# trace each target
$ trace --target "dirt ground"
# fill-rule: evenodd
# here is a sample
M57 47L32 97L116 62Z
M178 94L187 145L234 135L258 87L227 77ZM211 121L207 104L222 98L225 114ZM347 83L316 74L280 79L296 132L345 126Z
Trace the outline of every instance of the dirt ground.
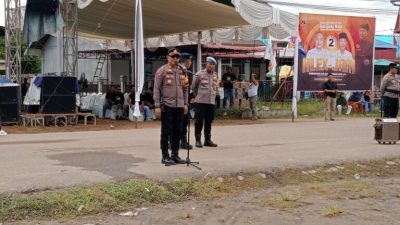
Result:
M3 224L24 225L40 224L45 225L55 224L72 225L95 225L116 224L123 225L127 224L134 225L172 225L179 224L202 225L216 225L220 224L239 225L249 224L260 225L270 224L285 225L305 224L309 225L332 224L352 225L356 224L371 225L400 225L400 176L383 178L362 178L358 180L351 178L332 182L313 184L308 183L292 186L280 186L244 193L238 196L230 196L215 200L203 201L190 201L161 205L147 206L141 209L132 209L133 216L122 216L117 212L110 215L99 215L90 217L74 219L67 219L52 221L27 221Z
M23 134L42 133L63 132L86 131L96 131L129 129L136 129L136 123L126 120L97 119L97 125L88 125L86 126L81 124L77 125L71 125L59 127L51 126L24 127L19 125L4 126L4 130L5 130L10 134ZM257 124L291 122L291 119L261 119L256 121L248 120L243 120L236 119L232 120L215 120L213 123L214 126L238 125ZM160 128L160 121L146 121L144 122L137 122L137 128Z

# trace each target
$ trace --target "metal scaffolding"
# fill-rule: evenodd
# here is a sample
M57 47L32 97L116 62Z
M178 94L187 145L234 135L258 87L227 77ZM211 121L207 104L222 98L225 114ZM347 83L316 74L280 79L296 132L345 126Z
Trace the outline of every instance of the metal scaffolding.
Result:
M77 25L78 21L77 16L77 11L78 9L76 0L64 0L62 4L63 16L65 25L63 31L63 66L65 75L70 76L77 76L78 72L78 46Z
M4 0L5 8L5 50L6 74L7 78L20 83L21 67L21 30L22 32L21 23L21 5L20 0Z

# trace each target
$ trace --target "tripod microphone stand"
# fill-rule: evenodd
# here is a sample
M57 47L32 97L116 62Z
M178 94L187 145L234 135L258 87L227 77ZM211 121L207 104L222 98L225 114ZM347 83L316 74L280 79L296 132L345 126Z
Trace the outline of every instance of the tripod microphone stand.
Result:
M202 169L198 166L197 165L201 163L197 162L193 162L191 161L189 156L190 156L190 121L191 116L190 112L191 104L192 106L190 99L190 76L192 75L192 72L187 70L185 67L185 72L189 77L188 79L189 83L187 94L188 103L187 122L187 150L186 165L188 166L190 165L194 167L199 170L201 170Z

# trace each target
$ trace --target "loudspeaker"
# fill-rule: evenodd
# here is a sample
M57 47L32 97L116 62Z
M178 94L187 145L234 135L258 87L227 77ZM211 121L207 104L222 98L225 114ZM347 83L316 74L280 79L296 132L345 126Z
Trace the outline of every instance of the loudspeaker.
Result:
M77 81L76 77L56 76L47 76L42 78L41 88L40 113L50 113L54 114L61 113L74 113L76 108L76 93Z
M17 123L19 122L20 110L20 86L1 86L0 89L0 112L1 122L4 123Z
M77 81L76 77L56 76L44 76L46 77L42 77L41 90L41 95L75 95L76 93Z

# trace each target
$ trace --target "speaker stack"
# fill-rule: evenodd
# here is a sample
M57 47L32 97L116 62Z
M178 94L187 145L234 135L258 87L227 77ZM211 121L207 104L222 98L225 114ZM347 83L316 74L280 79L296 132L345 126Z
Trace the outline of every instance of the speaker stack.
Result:
M0 86L0 112L1 122L4 123L17 123L19 122L20 110L20 86Z
M58 76L46 76L42 78L41 88L40 113L47 113L51 114L64 113L73 113L76 111L76 107L77 81L76 77Z

